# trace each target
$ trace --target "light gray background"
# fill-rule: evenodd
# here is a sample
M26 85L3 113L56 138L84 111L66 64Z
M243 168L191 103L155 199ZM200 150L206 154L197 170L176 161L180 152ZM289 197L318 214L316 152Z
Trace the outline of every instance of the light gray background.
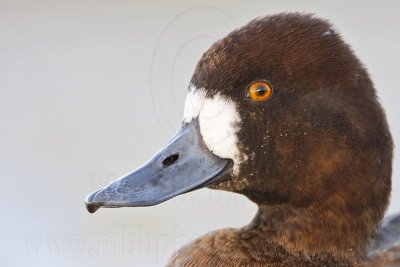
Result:
M256 210L256 206L241 196L204 189L172 200L156 207L131 209L104 209L93 215L87 213L83 204L84 197L94 189L140 165L169 139L180 126L185 92L194 67L201 54L216 40L255 17L283 11L304 11L313 12L332 21L369 69L387 113L396 145L400 144L400 103L399 81L400 1L217 1L158 1L14 1L0 0L0 175L1 179L0 266L161 266L175 249L200 234L224 227L240 227L250 221ZM400 175L399 152L395 154L393 197L389 212L400 211Z

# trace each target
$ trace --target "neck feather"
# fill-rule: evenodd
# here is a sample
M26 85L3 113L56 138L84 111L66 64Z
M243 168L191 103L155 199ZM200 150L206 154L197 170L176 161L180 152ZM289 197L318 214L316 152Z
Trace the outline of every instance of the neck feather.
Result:
M377 225L371 225L366 222L370 221L368 211L361 215L363 219L359 218L354 218L354 214L349 213L344 210L333 210L331 207L319 204L299 208L285 204L273 206L260 205L258 212L251 224L245 229L259 232L258 236L265 239L265 242L271 242L284 249L290 254L296 257L303 257L310 260L318 262L330 262L337 266L352 266L361 261L365 258L365 253L370 236L374 231Z

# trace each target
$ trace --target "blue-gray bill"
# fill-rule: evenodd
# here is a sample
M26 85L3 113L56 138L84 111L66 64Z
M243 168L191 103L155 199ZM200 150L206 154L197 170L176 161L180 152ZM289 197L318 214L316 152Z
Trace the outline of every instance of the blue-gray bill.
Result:
M101 207L133 207L150 206L158 204L179 195L220 181L228 177L231 171L232 161L228 159L224 159L217 156L207 149L201 136L198 120L196 119L191 122L183 126L174 138L159 152L150 159L146 164L130 173L100 188L89 195L85 200L87 209L89 212L93 213Z

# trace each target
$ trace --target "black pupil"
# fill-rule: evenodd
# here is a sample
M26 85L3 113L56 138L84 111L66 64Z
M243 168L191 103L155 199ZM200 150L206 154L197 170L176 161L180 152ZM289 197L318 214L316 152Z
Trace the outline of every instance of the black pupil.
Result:
M264 95L266 92L266 91L265 87L261 86L258 86L256 90L256 94L260 96Z

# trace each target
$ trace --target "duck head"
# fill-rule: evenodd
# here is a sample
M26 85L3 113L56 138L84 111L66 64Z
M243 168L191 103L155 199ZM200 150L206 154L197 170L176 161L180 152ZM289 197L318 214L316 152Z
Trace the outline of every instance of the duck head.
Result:
M256 19L213 44L200 60L192 77L185 103L183 124L181 129L171 142L142 167L94 192L87 197L86 202L89 212L93 212L100 207L146 206L157 204L180 194L203 187L208 187L240 193L257 203L263 212L255 221L279 221L271 232L270 239L274 238L293 251L320 249L325 247L329 254L343 246L342 251L363 250L360 244L365 243L375 230L386 209L391 189L391 174L392 142L383 110L377 100L375 90L366 70L330 23L310 15L286 13ZM314 231L328 237L323 239L310 233ZM296 238L304 238L300 246L295 242Z

